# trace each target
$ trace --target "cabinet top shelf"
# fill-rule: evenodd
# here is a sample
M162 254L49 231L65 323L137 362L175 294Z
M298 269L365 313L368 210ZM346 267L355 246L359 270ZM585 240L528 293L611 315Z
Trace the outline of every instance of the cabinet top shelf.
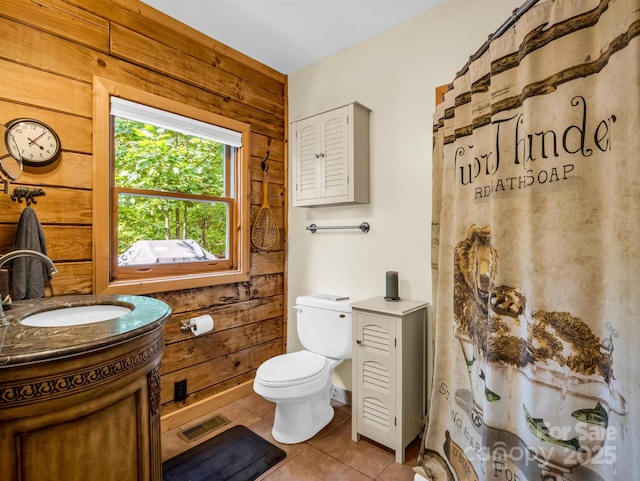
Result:
M371 109L357 101L354 101L347 104L332 108L326 110L321 112L317 112L311 115L306 115L306 116L290 122L291 124L295 124L297 122L321 115L325 113L329 112L353 105L363 109L368 112L371 112Z
M351 303L352 308L377 312L390 315L403 316L428 306L429 304L424 301L405 299L401 299L397 301L388 301L383 298L385 297L375 297L373 298L357 301Z

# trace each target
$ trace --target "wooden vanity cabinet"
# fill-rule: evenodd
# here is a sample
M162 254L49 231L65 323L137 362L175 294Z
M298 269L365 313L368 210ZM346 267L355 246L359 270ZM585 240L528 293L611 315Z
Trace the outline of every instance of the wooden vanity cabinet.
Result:
M425 381L426 363L425 353L426 337L427 303L411 300L387 301L381 297L352 303L354 346L352 364L353 373L352 402L352 439L357 442L361 435L395 450L397 463L404 463L406 446L419 434L426 407Z
M161 326L140 336L115 345L65 358L36 362L29 365L0 366L0 479L27 481L108 481L161 481L160 422L160 383L159 366L164 345L163 330Z

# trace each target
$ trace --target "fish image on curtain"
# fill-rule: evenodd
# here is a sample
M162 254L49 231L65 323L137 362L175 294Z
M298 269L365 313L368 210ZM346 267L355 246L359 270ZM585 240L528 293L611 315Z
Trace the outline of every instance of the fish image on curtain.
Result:
M430 481L627 481L640 479L640 464L636 460L640 443L640 248L640 81L640 0L549 0L525 3L511 25L489 40L453 78L433 117L432 244L433 324L433 380L421 451L415 472Z
M521 438L533 456L546 468L559 473L589 461L600 452L606 441L609 412L613 411L622 416L626 415L626 403L612 371L612 355L617 332L609 323L602 339L595 335L587 324L569 313L530 309L527 305L526 295L513 286L493 285L498 271L498 251L492 246L490 226L479 228L472 224L468 231L468 236L456 245L454 259L454 296L456 337L460 342L465 366L469 373L472 404L468 413L475 426L484 425L512 433Z

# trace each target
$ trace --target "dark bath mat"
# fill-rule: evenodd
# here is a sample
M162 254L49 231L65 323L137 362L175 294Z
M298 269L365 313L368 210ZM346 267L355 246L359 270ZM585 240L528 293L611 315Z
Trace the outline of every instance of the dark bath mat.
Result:
M283 450L267 441L244 426L237 425L194 447L163 463L163 481L252 481L258 477L280 461L285 458L286 454Z

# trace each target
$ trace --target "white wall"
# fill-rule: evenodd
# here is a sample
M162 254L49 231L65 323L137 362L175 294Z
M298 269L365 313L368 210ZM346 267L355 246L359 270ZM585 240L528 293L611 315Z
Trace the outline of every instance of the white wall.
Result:
M370 108L370 170L371 202L367 205L289 209L288 262L288 297L290 307L298 295L321 293L345 294L356 300L385 295L385 271L399 271L399 293L402 298L431 301L431 183L432 115L435 109L435 87L452 82L457 73L490 35L495 32L520 4L522 0L449 0L427 12L354 46L290 75L288 79L289 120L293 121L356 101ZM364 221L371 223L371 231L365 235L358 230L319 231L313 235L304 228L308 225L358 225ZM337 368L333 383L351 390L351 362L347 361ZM297 336L294 311L288 308L288 351L301 349Z

